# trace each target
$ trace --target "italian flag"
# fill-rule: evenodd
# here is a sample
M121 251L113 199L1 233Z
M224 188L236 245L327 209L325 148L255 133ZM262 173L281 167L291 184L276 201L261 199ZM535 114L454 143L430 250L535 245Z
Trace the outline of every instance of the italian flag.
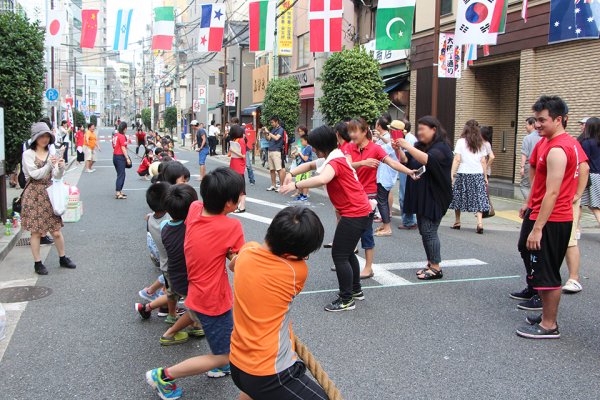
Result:
M174 11L174 7L170 6L168 7L158 7L154 9L153 35L152 42L152 50L171 50L175 30Z
M250 51L256 52L261 51L272 51L275 38L275 22L277 1L269 0L260 0L256 1L251 1L249 5L250 44Z

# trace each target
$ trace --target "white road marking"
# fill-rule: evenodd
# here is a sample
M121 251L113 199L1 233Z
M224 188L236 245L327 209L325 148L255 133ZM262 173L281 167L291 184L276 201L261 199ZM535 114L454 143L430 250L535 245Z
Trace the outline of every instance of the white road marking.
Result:
M283 209L287 208L287 206L267 201L259 199L248 197L246 197L246 201L249 202L262 205L279 209Z
M391 272L384 268L379 264L373 263L372 268L374 273L374 277L370 278L376 281L382 285L390 285L397 286L410 285L415 284ZM357 257L362 270L364 267L366 262L364 258L360 257Z
M253 220L259 222L270 225L273 219L264 217L258 215L246 212L246 213L237 214L233 213L229 215L239 217L241 218Z
M423 267L427 264L426 261L421 261L417 262L406 262L394 263L378 264L379 267L385 270L397 270L414 269L418 269ZM477 259L456 259L454 260L448 260L442 261L441 266L442 268L455 267L472 266L476 266L487 265L487 263Z

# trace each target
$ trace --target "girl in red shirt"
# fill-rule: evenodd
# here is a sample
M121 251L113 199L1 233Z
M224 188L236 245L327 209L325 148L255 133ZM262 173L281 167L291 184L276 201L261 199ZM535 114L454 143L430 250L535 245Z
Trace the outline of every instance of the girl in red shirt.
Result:
M244 129L238 125L232 125L229 132L230 142L230 168L244 177L246 166L246 158L247 146L244 137ZM246 194L244 185L244 190L240 196L238 207L234 212L237 213L242 213L246 212L245 203ZM245 177L244 182L245 184Z
M138 175L148 180L150 179L150 175L149 168L153 161L154 157L154 152L150 149L146 149L145 152L145 156L144 156L140 165L137 171Z
M127 167L131 167L131 161L127 152L127 139L125 135L128 127L126 122L121 122L118 127L118 132L114 135L112 140L113 150L113 164L117 173L115 199L126 199L127 197L122 191L126 176L125 171Z
M84 160L84 154L83 150L84 142L84 136L85 134L82 126L79 126L77 131L75 135L76 148L77 152L77 160L78 164L85 161Z
M361 287L359 263L354 251L361 236L372 226L373 216L373 208L370 204L365 192L348 160L338 146L338 141L334 130L326 125L312 130L308 137L308 141L319 156L319 160L305 163L288 173L284 184L279 191L282 195L299 189L314 188L326 185L331 202L340 214L340 219L336 229L332 246L332 255L336 270L340 290L339 297L325 307L326 311L335 312L355 309L355 300L364 300L364 295ZM305 173L315 169L320 174L306 180L294 182L292 178L296 175Z

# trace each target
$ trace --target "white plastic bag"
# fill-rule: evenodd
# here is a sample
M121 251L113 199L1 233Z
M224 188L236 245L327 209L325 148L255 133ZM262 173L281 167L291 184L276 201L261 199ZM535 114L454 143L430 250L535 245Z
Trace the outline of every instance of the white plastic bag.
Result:
M66 212L67 208L69 192L69 186L64 183L62 179L52 179L52 185L46 189L50 199L53 209L54 214L58 216L62 216Z

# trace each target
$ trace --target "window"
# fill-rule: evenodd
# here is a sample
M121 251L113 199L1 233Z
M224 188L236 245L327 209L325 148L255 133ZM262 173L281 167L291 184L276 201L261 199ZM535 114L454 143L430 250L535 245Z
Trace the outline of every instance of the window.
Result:
M280 75L282 75L289 74L291 70L290 63L291 59L289 57L285 57L279 56L278 62L279 74Z
M307 33L297 37L298 44L297 49L298 49L297 62L297 67L299 68L303 67L308 66L311 58L310 47L309 34Z
M453 0L441 0L441 14L442 16L447 15L452 13Z

